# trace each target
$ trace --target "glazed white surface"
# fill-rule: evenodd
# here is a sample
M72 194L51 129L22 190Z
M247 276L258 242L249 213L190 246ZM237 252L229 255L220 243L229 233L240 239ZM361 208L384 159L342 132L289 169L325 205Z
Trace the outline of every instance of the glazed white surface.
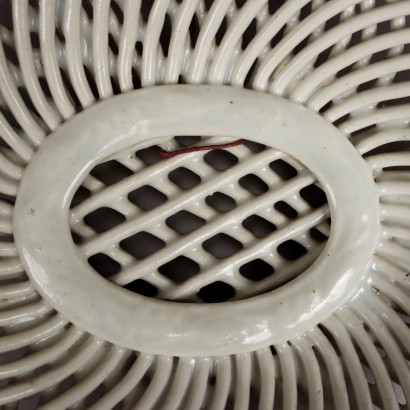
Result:
M308 109L266 94L220 86L165 86L125 94L102 103L78 115L60 128L42 145L31 162L22 180L15 213L16 240L20 256L39 291L54 307L79 327L116 344L148 353L188 356L218 355L247 352L286 340L318 323L358 292L366 279L372 254L379 237L379 220L378 193L368 166L336 128ZM72 196L93 165L130 146L170 135L189 135L193 134L246 138L279 149L298 159L316 175L327 193L332 220L332 229L328 244L318 260L302 275L276 291L245 300L213 305L184 304L155 300L133 294L112 284L98 276L88 265L79 259L70 235L68 209Z
M305 406L315 409L381 408L399 410L410 404L410 369L406 365L410 352L410 251L409 152L400 148L410 141L409 76L410 58L408 52L410 0L286 0L279 8L278 0L217 1L175 0L97 0L84 2L64 0L0 1L0 135L6 144L0 144L0 259L0 405L13 408L35 403L48 410L74 407L100 409L122 408L236 409L295 409ZM286 342L244 354L207 357L175 357L145 354L106 342L75 326L41 297L22 266L13 237L14 198L18 195L20 180L35 151L63 123L100 101L131 90L181 82L189 84L219 84L262 91L305 105L335 125L365 159L379 192L380 242L372 256L366 286L323 321ZM94 199L102 187L85 179ZM129 169L144 167L144 163L135 157ZM163 46L165 33L169 33L169 50L166 55ZM300 196L292 204L301 205Z

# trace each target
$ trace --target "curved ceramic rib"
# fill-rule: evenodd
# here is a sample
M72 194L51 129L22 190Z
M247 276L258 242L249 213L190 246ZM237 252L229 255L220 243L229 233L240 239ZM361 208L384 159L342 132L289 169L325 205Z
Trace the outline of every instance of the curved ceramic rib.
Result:
M369 135L358 136L358 137L352 140L357 149L362 155L380 146L381 147L392 142L401 141L406 141L410 139L410 130L404 129L388 129L386 130L377 130L376 132Z
M77 351L75 355L65 355L65 359L64 359L58 363L59 365L51 369L33 380L31 379L21 381L13 385L5 387L2 391L2 395L0 398L0 404L5 404L9 402L21 399L33 395L38 392L46 390L71 375L77 370L83 366L87 359L91 357L97 350L101 346L101 342L94 339L91 339L82 344Z
M154 374L152 379L149 385L146 389L143 395L138 402L138 406L141 408L152 408L160 397L169 381L171 374L172 369L173 361L171 357L164 357L158 356L156 359L156 365Z
M60 340L53 344L50 344L40 351L29 354L21 359L0 365L0 378L8 378L21 375L23 376L31 371L46 365L56 360L61 356L83 336L83 332L74 328L70 328L60 336Z
M17 165L0 152L0 167L5 175L6 178L10 178L15 181L18 181L23 173L23 168L18 165ZM9 182L12 183L12 181Z
M405 166L410 165L410 154L407 152L402 152L398 151L400 152L380 154L371 156L366 160L369 166L372 170L374 174L378 181L382 178L384 169L386 168L398 166ZM401 176L405 181L406 175L401 171L394 172L388 172L387 175L384 171L384 175L392 177L396 176L399 177L394 179L398 180Z
M303 337L291 340L291 343L295 348L296 353L301 361L304 373L303 382L307 391L309 403L308 401L309 409L324 409L322 377L319 365L316 357L309 342Z
M214 410L224 410L230 393L230 389L233 381L232 378L232 373L231 356L222 356L214 359L215 361L214 367L216 384L210 402L209 407Z
M4 200L0 200L0 232L4 234L11 234L13 231L12 216L13 218L13 206L9 203Z
M330 80L334 78L339 71L355 62L363 55L370 55L403 44L403 39L410 35L410 28L392 32L371 39L363 42L345 51L341 54L327 61L318 67L313 73L306 77L299 83L297 88L290 94L290 99L297 102L304 103L314 91L320 88L321 84L326 84L331 82Z
M35 291L29 281L26 281L26 282L10 284L8 285L2 285L0 288L0 297L3 299L9 299L20 298L24 296L30 295L35 292Z
M105 352L104 356L97 365L93 366L91 370L85 374L84 378L77 382L73 387L62 394L61 394L42 408L51 410L57 408L68 408L77 404L79 404L101 384L109 375L121 359L126 353L124 349L113 347L107 352Z
M340 22L348 20L354 16L356 7L359 7L361 12L363 12L373 7L374 7L374 0L369 1L360 3L352 4L343 11L341 12L340 17ZM329 58L331 58L340 54L346 50L352 38L353 33L349 33L349 34L340 40L335 43L330 52ZM369 30L366 28L366 34L363 32L363 36L365 39Z
M162 27L168 6L171 0L166 0L164 1L154 2L149 18L144 36L144 42L141 71L141 83L143 87L152 86L157 82L158 78L157 69L159 61L158 60L158 54L163 52L159 41Z
M410 63L410 57L406 55L402 55L390 60L381 61L359 69L344 76L336 80L332 83L320 89L314 94L312 96L307 103L308 106L316 111L319 110L332 100L343 100L346 92L350 90L356 90L356 87L368 81L374 80L390 73L396 73L407 69ZM347 98L350 98L350 93L347 93Z
M191 381L192 376L195 365L195 360L190 358L179 358L173 378L171 382L171 385L167 394L163 400L164 405L160 407L163 410L170 410L174 408L178 408L181 404L183 400L184 396L189 389L189 385Z
M390 378L379 354L370 337L363 328L363 324L353 312L349 309L344 309L337 314L350 332L351 336L358 345L374 376L379 393L384 407L396 410L399 409L397 401Z
M1 112L0 115L0 136L12 150L17 160L21 160L19 162L27 163L30 159L33 151L31 147L18 135L10 125ZM0 60L1 58L1 41L0 43ZM0 71L1 73L1 67ZM0 65L1 66L1 61Z
M333 400L332 404L336 410L342 410L349 407L349 398L341 360L335 349L324 335L323 329L315 328L312 329L307 336L312 345L316 348L316 351L320 353L320 357L324 361L326 369L329 375L328 377L323 377L323 383L325 383L330 385ZM330 404L325 403L325 406Z
M261 384L260 391L258 408L260 410L273 408L275 397L276 370L275 365L275 360L270 349L265 349L255 352L256 360L258 364L260 375Z
M252 367L253 355L250 353L246 353L244 354L236 355L234 361L235 359L235 386L234 403L235 409L241 410L248 409L250 404L250 388L252 377Z
M188 83L195 84L199 83L206 76L205 72L206 68L206 62L210 55L215 36L230 5L229 1L214 2L206 15L202 24L202 26L197 39L195 48L192 53L186 74L186 79Z
M32 48L30 42L28 4L27 2L16 2L13 8L13 22L16 45L16 50L20 63L20 67L22 71L26 89L34 105L42 118L49 128L53 130L57 128L60 122L60 118L48 102L40 85L34 65L34 59L32 55Z
M400 284L405 284L404 280L392 282L387 274L380 275L379 272L375 272L372 276L372 280L376 289L381 288L383 289L383 294L387 295L390 299L394 301L407 315L410 311L408 304L406 302L407 295L405 291L400 288Z
M16 197L18 186L17 182L8 180L0 177L0 192L4 194L12 197Z
M292 347L288 344L281 345L275 345L275 348L278 354L278 358L280 370L280 372L282 379L282 392L283 408L285 409L296 410L297 406L297 386L296 371L294 353Z
M363 302L358 301L354 306L356 311L368 325L377 339L389 360L406 397L410 397L410 370L408 366L403 366L406 360L401 350L383 321ZM390 376L391 379L394 378Z
M110 410L117 404L126 398L136 387L153 362L153 356L140 354L135 362L126 374L123 374L121 380L106 394L91 407L89 408L94 410L105 409Z
M13 314L18 308L35 303L40 300L41 300L38 294L34 293L32 294L21 298L11 299L6 299L1 301L0 304L4 317L2 318L6 317L7 313L8 312ZM20 324L24 325L24 321L21 321L16 323L17 327ZM14 325L10 325L11 329Z
M324 34L319 40L305 48L293 58L289 64L274 80L270 86L270 91L277 95L281 96L285 95L287 86L290 80L294 78L297 74L307 62L312 60L312 56L316 56L330 46L350 33L365 29L371 25L395 18L404 14L410 13L410 2L404 1L387 5L382 9L373 9L361 15L354 17L347 22L339 25ZM261 89L266 82L269 74L265 74L264 76L260 76L259 83L262 85L257 89Z
M324 113L324 116L333 122L345 115L351 113L361 110L376 110L376 106L379 102L407 97L410 93L410 81L397 84L389 85L368 90L353 96L332 107Z
M310 0L303 0L299 1L290 1L286 2L280 7L278 11L271 16L260 29L244 51L242 55L236 63L232 71L232 84L236 86L243 86L247 75L258 56L263 54L264 49L268 48L270 42L282 28L287 25L294 15L298 15L300 10Z
M15 246L14 243L8 242L0 242L0 256L3 257L10 257L17 256L17 251Z
M49 319L27 329L22 330L9 334L2 335L2 343L0 346L0 354L18 349L28 345L33 344L42 339L55 334L68 324L58 315L54 315Z
M41 299L31 303L27 303L22 302L22 305L11 309L0 312L0 326L16 325L17 324L43 315L50 311L52 308L48 305Z
M0 91L6 103L8 108L25 132L33 146L37 147L45 137L45 132L34 119L28 108L26 106L18 91L14 81L9 70L2 43L0 41Z
M408 270L410 259L406 251L408 249L402 246L396 241L394 241L389 238L389 240L385 240L382 247L376 251L378 255L383 257L394 266L399 268L405 275L410 272ZM407 284L409 279L406 279Z
M231 61L237 45L249 25L267 1L264 0L258 0L250 2L246 2L232 21L231 21L227 31L224 36L222 41L216 52L209 70L208 79L214 84L220 84L224 83L227 72L232 61Z
M94 76L99 94L100 98L107 98L113 94L109 71L108 52L108 19L110 7L110 0L97 0L93 5L92 46L94 72Z
M389 299L398 305L404 311L406 311L406 306L404 306L404 300L405 292L398 286L390 281L390 283L385 284L387 291L384 288L382 293L378 290L368 294L369 306L373 303L381 310L383 320L398 344L401 346L403 353L409 350L407 343L410 331L398 313L386 302L386 298ZM378 287L375 279L374 279L375 283L374 288ZM382 280L387 281L384 277Z
M279 44L270 51L265 57L257 71L255 85L259 89L264 89L269 75L274 72L286 56L290 55L293 49L316 29L320 23L322 23L341 12L350 6L359 2L359 0L339 0L328 3L317 9L317 11L311 14L292 31L292 35L284 37ZM311 55L317 56L320 53L316 53Z
M173 20L173 26L169 41L169 49L164 71L164 84L171 84L178 83L180 73L183 72L184 67L183 67L186 56L190 51L190 36L189 27L197 9L198 3L199 2L194 1L190 2L183 2L180 7Z
M399 284L405 288L410 289L410 284L408 280L409 273L410 273L405 264L397 263L397 260L388 256L381 254L382 255L377 254L375 257L375 270L377 274L381 273L389 279L394 281L395 283ZM398 305L402 307L404 312L408 315L409 311L409 307L405 301L406 297L407 297L405 292L402 299L401 297L401 304Z
M72 102L71 102L64 85L60 71L59 63L57 54L58 50L58 47L55 42L55 24L54 20L55 6L55 1L41 0L39 7L39 36L41 49L41 53L45 74L47 81L53 100L64 119L70 118L75 112Z
M394 123L394 125L399 126L405 127L408 123L408 119L410 115L410 107L403 106L399 108L393 107L384 108L373 112L365 113L362 115L358 115L349 120L342 123L338 128L346 135L348 135L354 132L374 124L381 126L385 123Z
M0 278L5 281L9 280L10 279L18 279L23 277L26 278L26 275L19 259L17 258L8 258L0 261Z
M187 393L187 396L184 405L188 408L195 410L201 409L207 389L207 385L211 363L210 358L197 358L196 361L192 376L190 389Z
M80 18L81 20L81 4L72 0L67 0L64 4L65 8L64 13L63 27L62 27L64 35L66 39L66 58L69 74L72 84L77 96L83 107L86 107L90 105L94 102L94 98L88 82L85 75L82 58L81 43Z
M362 366L355 346L345 326L341 323L339 319L333 316L325 320L323 324L327 328L334 338L340 350L342 359L346 367L346 371L350 379L352 388L354 393L355 402L359 409L369 409L373 407L368 383L364 374Z
M123 28L120 33L118 62L117 60L118 67L117 70L118 74L119 84L122 92L127 91L133 88L132 75L132 68L135 51L135 46L138 36L140 18L139 14L140 10L141 0L125 0L124 5L124 19Z

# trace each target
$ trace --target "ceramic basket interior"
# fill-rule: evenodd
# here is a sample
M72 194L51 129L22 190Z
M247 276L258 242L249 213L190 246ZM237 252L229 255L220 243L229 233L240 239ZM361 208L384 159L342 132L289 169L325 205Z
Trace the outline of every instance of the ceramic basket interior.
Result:
M313 409L410 409L410 0L0 0L0 408L9 409Z

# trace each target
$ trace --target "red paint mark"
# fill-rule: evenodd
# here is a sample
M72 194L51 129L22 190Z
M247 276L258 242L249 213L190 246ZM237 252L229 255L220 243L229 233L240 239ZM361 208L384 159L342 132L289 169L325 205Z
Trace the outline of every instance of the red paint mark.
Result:
M160 157L163 159L167 159L172 158L179 155L186 154L194 152L211 150L222 149L238 146L242 144L243 144L243 140L241 139L229 143L212 145L198 146L190 147L182 149L171 151L160 150Z

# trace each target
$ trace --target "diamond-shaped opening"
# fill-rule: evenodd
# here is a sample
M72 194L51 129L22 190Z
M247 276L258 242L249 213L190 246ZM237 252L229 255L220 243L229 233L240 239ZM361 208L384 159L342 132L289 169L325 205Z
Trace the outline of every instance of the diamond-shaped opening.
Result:
M396 141L380 145L375 148L364 153L363 156L365 158L375 155L381 154L394 153L398 151L403 152L409 152L410 148L410 141L408 140L405 140L401 141Z
M68 390L76 384L76 380L74 375L73 374L69 374L71 375L69 376L64 379L59 383L58 384L58 392L61 394L65 393Z
M275 225L269 221L257 215L251 215L242 222L243 227L249 231L254 235L259 238L265 237L273 232L277 229Z
M188 169L184 167L180 167L168 173L168 178L175 184L181 188L187 190L193 188L201 182L201 178L195 173Z
M377 105L377 108L383 108L395 106L399 105L408 104L410 103L410 96L406 96L404 97L398 98L380 101Z
M249 174L239 179L239 183L243 188L247 190L254 195L260 195L267 192L269 188L267 184L260 178L257 176L253 174Z
M209 165L215 169L219 171L223 171L230 168L238 163L238 159L235 155L228 151L221 149L216 149L209 152L204 155L204 161Z
M118 273L121 269L121 264L116 261L107 255L103 253L98 253L88 258L88 262L92 268L104 277L108 277Z
M157 146L152 146L139 150L136 152L136 156L147 165L151 165L156 163L160 161L161 159L160 152L160 148Z
M158 270L161 274L176 282L182 282L197 274L200 270L199 264L191 259L181 255L174 259L159 267Z
M164 56L167 57L168 55L169 47L171 36L172 28L172 24L170 15L167 12L164 17L164 19L162 23L162 28L159 40L160 45L161 45Z
M184 147L188 147L193 145L197 143L201 140L201 137L199 136L175 136L175 140L182 146Z
M334 121L333 120L333 125L336 127L340 125L344 122L350 119L352 114L348 113L339 118ZM360 132L361 130L360 129L355 132Z
M124 286L124 288L141 295L149 297L154 297L158 294L158 290L155 286L148 282L142 279L138 279Z
M203 249L217 258L226 258L234 254L243 248L242 244L238 241L230 236L223 233L219 233L205 241L202 245Z
M99 233L105 232L117 226L125 221L125 216L119 212L111 208L106 207L102 207L90 213L84 217L85 223L91 227Z
M402 165L397 165L399 166L395 166L383 167L383 171L386 172L397 172L395 171L404 172L409 172L410 170L410 166Z
M125 251L136 258L140 260L145 258L151 255L159 250L165 246L165 242L153 235L147 232L142 231L131 236L125 239L120 242L120 247Z
M215 42L217 46L219 46L227 30L227 19L228 18L224 17L215 35Z
M200 25L198 19L198 17L194 14L191 20L189 27L189 33L187 33L190 40L191 49L194 49L196 45L196 42L198 38L200 30ZM204 4L205 8L209 10L209 6L208 8L205 2Z
M204 225L206 222L205 220L190 212L183 210L173 215L166 219L166 224L171 228L177 232L181 234L187 234L192 232Z
M241 266L239 270L240 274L246 278L253 281L259 281L264 279L274 273L274 268L269 264L261 259L255 259Z
M320 229L315 228L311 228L309 231L310 236L317 242L322 243L327 241L328 237L319 230Z
M307 251L305 247L299 243L293 240L288 240L280 244L277 248L277 250L280 255L287 260L292 261L299 259L301 257L307 253Z
M300 196L313 208L318 208L323 205L327 203L327 198L325 192L320 188L316 185L312 184L303 188L300 192Z
M275 203L274 208L281 213L287 217L293 219L297 218L298 214L298 212L292 207L287 203L283 201L278 201L280 202Z
M107 185L112 185L120 181L129 176L134 174L132 170L121 164L118 161L112 160L105 162L94 167L90 173L95 177Z
M91 196L91 192L89 190L82 186L80 186L75 193L72 200L70 205L70 209L71 209L78 205L87 199Z
M122 25L124 21L124 15L122 10L117 1L111 1L110 6L114 14L117 18L120 25L121 24Z
M242 50L245 50L248 46L252 39L256 36L257 30L257 21L255 17L244 32L242 38ZM235 2L238 3L238 1Z
M71 235L74 243L77 245L81 244L83 241L83 237L76 233L72 231L71 230Z
M297 170L292 166L283 160L279 159L274 161L269 164L270 168L282 179L284 180L288 180L294 178L297 174Z
M258 153L261 152L266 149L266 146L262 144L258 143L254 141L247 140L243 140L243 144L251 151L254 153Z
M207 196L205 199L206 204L216 210L220 212L227 212L231 210L235 207L236 207L236 203L234 199L227 195L220 192L216 192L211 195Z
M0 354L0 365L8 364L16 361L22 358L28 354L30 350L30 349L28 346L26 346L12 350L10 350Z
M167 201L167 196L155 188L149 185L145 185L133 191L128 194L128 199L142 210L147 211L157 207Z
M101 397L105 394L106 390L105 386L101 383L93 390L83 399L84 407L85 408L91 408L98 402Z
M209 303L217 303L224 302L232 298L235 294L234 288L230 285L220 281L216 281L200 289L198 295L204 302Z

